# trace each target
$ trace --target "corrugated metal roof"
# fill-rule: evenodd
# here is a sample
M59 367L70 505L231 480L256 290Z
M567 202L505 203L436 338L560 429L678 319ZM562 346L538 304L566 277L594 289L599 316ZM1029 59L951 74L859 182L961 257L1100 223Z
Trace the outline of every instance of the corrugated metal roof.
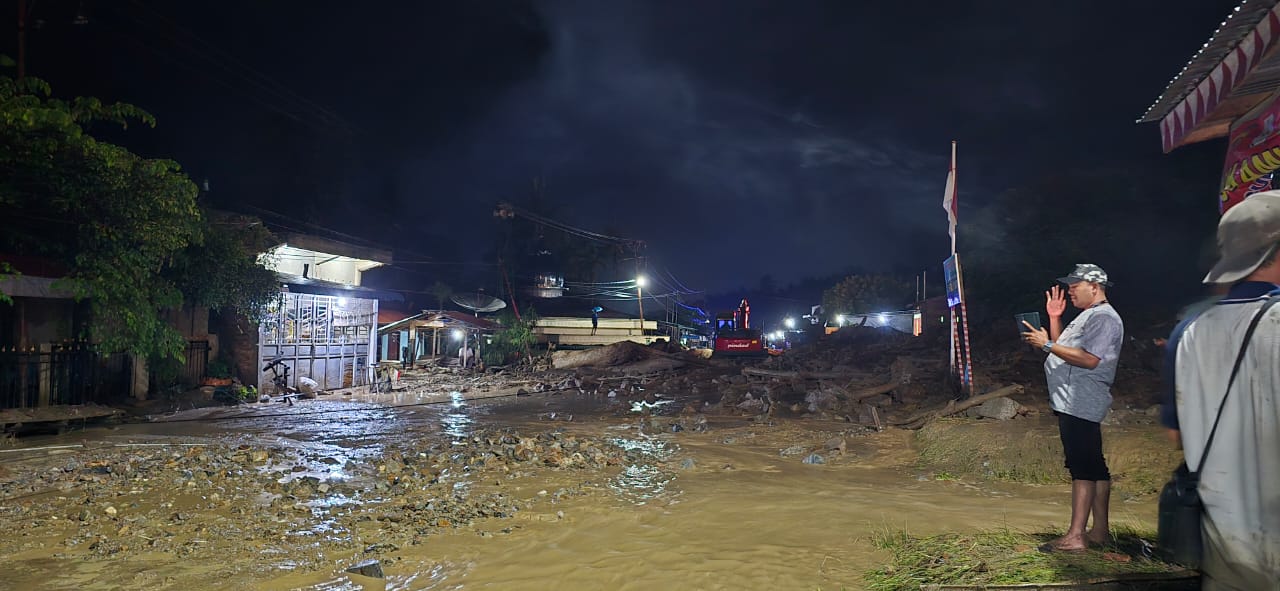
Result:
M1280 0L1244 0L1228 16L1210 38L1192 58L1178 75L1173 78L1165 90L1138 120L1139 123L1160 121L1192 93L1201 82L1245 39Z

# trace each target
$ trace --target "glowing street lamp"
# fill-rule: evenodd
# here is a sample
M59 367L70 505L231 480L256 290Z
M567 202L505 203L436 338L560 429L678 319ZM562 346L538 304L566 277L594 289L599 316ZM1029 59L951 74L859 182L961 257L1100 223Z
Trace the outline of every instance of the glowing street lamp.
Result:
M787 329L794 329L796 324L795 319L789 317L784 319L784 324Z
M464 333L461 329L454 329L452 332L453 339L459 341L463 339Z

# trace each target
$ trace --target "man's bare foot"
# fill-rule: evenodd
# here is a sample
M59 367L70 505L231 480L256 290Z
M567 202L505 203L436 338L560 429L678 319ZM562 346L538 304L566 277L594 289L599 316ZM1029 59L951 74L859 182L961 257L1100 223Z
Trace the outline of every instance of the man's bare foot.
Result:
M1115 543L1115 538L1111 535L1109 531L1100 533L1093 530L1091 530L1084 535L1084 539L1089 546L1108 546Z
M1068 534L1040 546L1039 550L1046 553L1053 552L1077 552L1087 550L1087 545L1086 540L1083 534Z

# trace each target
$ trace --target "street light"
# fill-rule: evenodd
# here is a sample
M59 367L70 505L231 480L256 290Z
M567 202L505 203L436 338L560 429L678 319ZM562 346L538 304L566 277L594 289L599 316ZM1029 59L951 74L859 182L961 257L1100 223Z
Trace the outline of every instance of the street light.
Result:
M454 340L462 340L464 334L461 329L453 329L452 334Z
M840 314L836 316L836 321L838 326L843 326L845 322L846 318L843 314Z
M796 323L794 318L789 317L784 319L784 324L787 329L794 329Z

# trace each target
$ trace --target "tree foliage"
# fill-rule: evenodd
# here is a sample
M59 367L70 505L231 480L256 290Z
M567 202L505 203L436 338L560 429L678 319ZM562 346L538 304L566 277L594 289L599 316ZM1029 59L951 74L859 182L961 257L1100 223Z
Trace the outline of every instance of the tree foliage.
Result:
M174 257L172 266L166 273L180 289L187 304L233 311L256 322L271 301L279 296L279 280L274 272L264 267L258 260L258 254L271 247L271 235L255 217L205 211L199 239Z
M1119 308L1137 312L1137 303L1175 302L1195 298L1211 248L1215 216L1212 184L1135 168L1066 172L1043 177L1029 184L1003 192L985 207L974 212L960 234L960 247L970 318L978 323L1003 321L1008 314L1043 309L1045 290L1079 263L1095 263L1107 270L1116 286L1110 290Z
M430 293L437 299L437 310L443 310L446 299L447 301L454 293L453 287L441 281L436 281L429 289Z
M518 320L512 310L505 309L499 313L498 320L505 328L493 335L492 342L482 350L482 358L486 365L493 366L505 365L517 359L531 348L536 340L533 328L538 318L537 313L529 307Z
M186 289L196 302L226 305L248 310L262 291L264 275L240 254L235 233L210 232L196 201L198 189L174 161L144 158L120 146L97 140L86 131L94 124L111 123L126 128L131 121L153 126L156 121L143 110L128 104L104 104L95 98L55 99L46 83L30 78L19 81L0 76L0 204L7 212L0 221L0 249L50 258L66 265L71 271L62 281L78 298L90 301L90 335L104 347L150 357L177 356L184 345L181 335L167 324L161 311L181 306ZM250 270L247 281L234 271Z
M824 309L830 314L857 314L900 309L912 302L914 285L896 276L884 274L873 274L869 275L854 275L847 277L832 287L824 291L822 300Z

